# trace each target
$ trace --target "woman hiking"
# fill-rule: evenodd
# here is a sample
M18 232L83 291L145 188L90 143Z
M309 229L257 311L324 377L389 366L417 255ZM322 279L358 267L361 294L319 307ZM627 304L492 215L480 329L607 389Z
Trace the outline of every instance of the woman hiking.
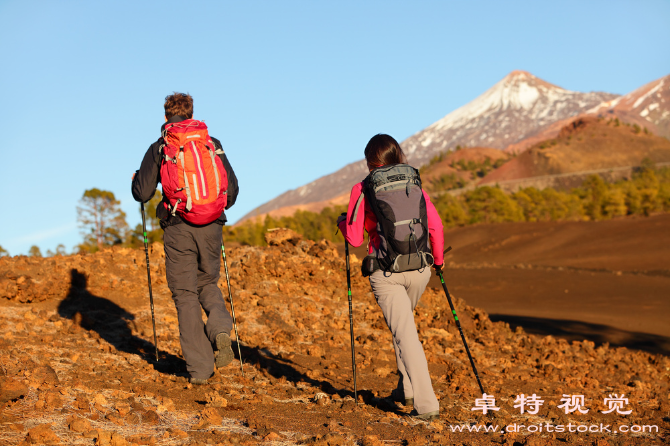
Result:
M432 387L427 362L416 328L413 312L431 276L430 265L440 271L443 263L443 226L438 214L425 191L421 189L418 171L407 164L402 150L396 140L389 135L379 134L371 138L365 149L365 157L370 174L366 179L352 188L347 214L340 217L337 223L347 242L354 246L360 246L364 240L364 230L368 233L368 254L363 263L363 275L368 275L373 292L392 334L399 376L397 387L392 394L395 400L414 405L414 411L410 414L422 420L432 420L439 416L439 405Z

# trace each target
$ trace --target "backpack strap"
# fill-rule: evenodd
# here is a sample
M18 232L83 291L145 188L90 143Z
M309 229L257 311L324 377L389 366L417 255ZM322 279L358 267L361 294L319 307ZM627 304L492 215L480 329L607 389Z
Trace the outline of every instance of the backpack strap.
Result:
M394 223L394 226L399 226L407 224L409 224L411 230L413 231L413 225L419 223L421 223L422 220L420 218L418 219L411 219L399 221Z
M351 219L351 223L356 222L359 209L364 197L364 194L362 190L361 193L358 199L353 212L353 215Z
M182 166L184 182L185 186L184 185L185 192L187 196L186 211L190 211L192 207L192 201L190 188L186 172L184 158L183 146L181 146L179 153L179 159Z
M206 185L200 159L200 155L198 154L198 150L196 146L195 141L191 141L192 148L194 157L197 165L201 181L201 184ZM193 177L194 181L194 186L196 194L196 199L199 200L200 198L198 192L198 188L196 179L196 175L194 173ZM206 189L203 189L203 197L207 196L206 195Z
M209 152L213 169L214 170L216 185L216 196L218 197L220 190L220 181L218 169L215 161L215 155L216 151L211 149L209 146L206 146ZM223 150L220 151L223 153Z

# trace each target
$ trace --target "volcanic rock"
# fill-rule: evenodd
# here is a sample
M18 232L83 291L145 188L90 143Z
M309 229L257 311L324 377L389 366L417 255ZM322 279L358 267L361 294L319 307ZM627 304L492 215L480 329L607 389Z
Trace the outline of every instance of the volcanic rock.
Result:
M43 424L35 427L29 430L27 435L25 439L28 443L32 444L43 445L60 445L61 443L60 439L52 430L50 424Z

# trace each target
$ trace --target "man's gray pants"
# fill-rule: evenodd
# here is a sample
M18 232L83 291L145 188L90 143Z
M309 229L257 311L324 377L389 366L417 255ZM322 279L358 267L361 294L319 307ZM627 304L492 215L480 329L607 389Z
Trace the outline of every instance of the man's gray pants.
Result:
M167 282L177 309L181 346L188 372L193 379L208 379L214 371L214 347L216 336L222 332L229 334L232 327L232 319L226 307L218 282L220 275L222 236L222 226L215 223L206 226L196 227L183 223L166 227L164 233L164 245ZM203 323L201 308L206 312L207 323Z
M413 311L425 289L431 276L430 268L425 268L422 272L416 271L411 271L399 273L385 273L381 271L377 271L370 276L370 283L374 294L392 334L393 338L399 375L398 390L405 398L414 398L414 407L418 413L422 414L439 410L439 405L432 387L427 361L416 328Z

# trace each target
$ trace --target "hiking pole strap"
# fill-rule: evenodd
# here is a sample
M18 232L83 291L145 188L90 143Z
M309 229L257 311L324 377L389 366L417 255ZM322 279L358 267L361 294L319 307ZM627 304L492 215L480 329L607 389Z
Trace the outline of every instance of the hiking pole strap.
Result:
M483 395L485 393L482 385L472 356L466 341L460 322L457 315L449 292L446 285L443 276L443 274L440 270L439 275L443 289L448 300L454 319L459 331L466 351L474 373L478 384L480 389Z
M238 353L240 361L241 374L244 376L243 367L243 363L241 354L240 339L238 333L237 325L231 288L228 268L227 263L227 259L224 245L222 240L222 256L224 264L224 268L226 277L228 291L231 307L231 311L233 319L233 323L235 331L236 341L237 341Z
M156 361L160 360L159 359L158 355L157 342L156 329L154 311L154 307L152 291L152 287L150 271L150 264L148 250L148 240L146 228L146 223L144 203L141 203L142 224L143 228L143 235L145 251L147 269L148 285L152 318L153 332L155 351Z
M349 244L345 239L345 250L346 268L347 280L348 298L349 310L350 332L351 341L352 363L352 368L354 384L354 397L356 404L358 404L357 393L357 375L356 371L355 350L354 340L353 319L352 297L351 288L350 266L349 255Z

